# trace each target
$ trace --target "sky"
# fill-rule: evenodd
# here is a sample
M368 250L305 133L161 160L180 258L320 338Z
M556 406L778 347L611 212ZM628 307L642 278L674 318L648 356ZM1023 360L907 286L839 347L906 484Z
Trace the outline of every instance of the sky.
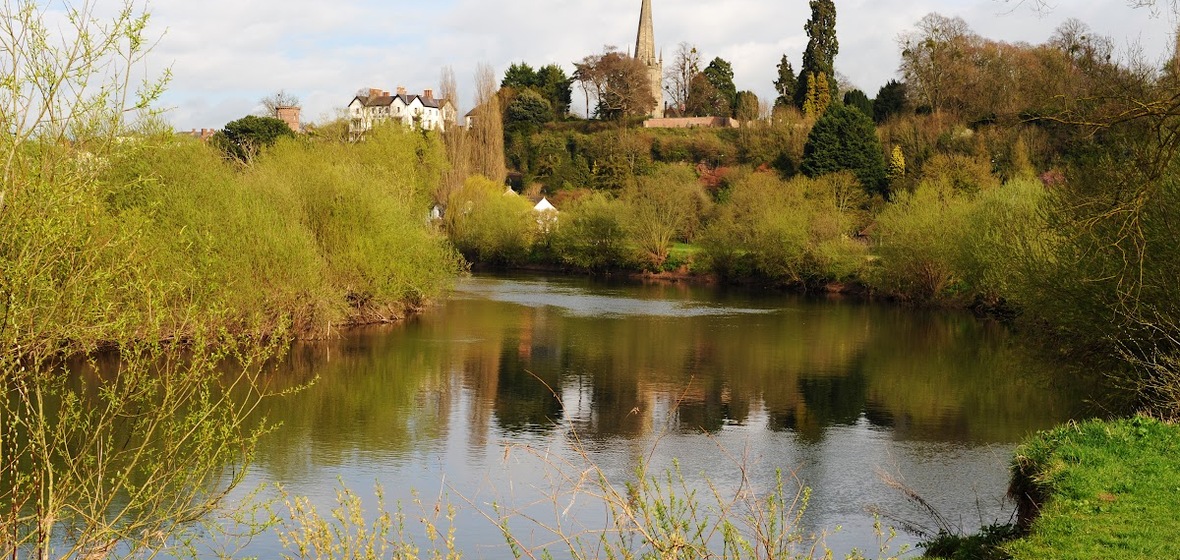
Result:
M634 49L641 0L444 0L397 2L383 0L157 0L150 4L150 32L159 38L143 72L154 75L169 67L173 76L161 103L174 129L220 128L232 120L261 111L260 99L281 89L301 99L304 123L332 120L362 87L393 90L402 85L412 93L437 88L442 67L451 66L458 81L460 110L472 107L474 76L479 63L490 64L500 77L510 63L524 61L535 67L557 62L572 74L574 62L611 44L625 50ZM1078 18L1098 33L1112 38L1121 54L1138 48L1150 62L1162 61L1172 48L1178 18L1170 12L1128 7L1128 0L1053 0L1048 9L1033 9L1033 0L836 0L839 49L835 69L872 98L888 80L897 78L900 55L897 39L927 13L962 17L976 33L999 41L1041 43L1067 18ZM798 70L807 39L803 29L810 13L807 0L653 0L656 42L669 62L681 42L697 46L706 62L718 56L732 63L737 89L754 91L762 99L772 98L777 63L785 53ZM585 106L575 86L573 107Z

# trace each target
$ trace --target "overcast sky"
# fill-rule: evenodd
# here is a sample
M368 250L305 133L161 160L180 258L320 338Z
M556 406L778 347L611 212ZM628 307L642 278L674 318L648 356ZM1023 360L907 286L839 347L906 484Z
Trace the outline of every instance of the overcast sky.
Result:
M162 36L149 61L156 71L170 64L174 76L163 102L175 129L219 128L229 121L260 110L259 99L282 88L302 100L304 122L331 118L361 88L372 87L393 90L402 85L412 92L437 87L442 66L452 66L458 79L461 110L471 108L473 74L479 62L489 63L500 74L513 61L525 61L535 67L557 62L572 74L572 62L609 44L633 50L641 0L448 0L391 2L386 0L158 0L151 5L153 29ZM999 0L836 0L840 49L835 68L872 97L880 86L897 75L899 60L897 37L930 11L962 18L979 34L1004 41L1044 42L1061 22L1072 17L1086 22L1098 33L1112 37L1121 52L1139 44L1146 57L1155 62L1172 50L1175 16L1127 7L1127 0L1056 0L1051 10L1043 12ZM786 53L797 70L807 38L802 29L809 15L807 0L653 0L657 47L670 59L681 41L697 46L706 62L719 55L733 64L736 86L771 98L778 59ZM575 108L581 93L575 90Z

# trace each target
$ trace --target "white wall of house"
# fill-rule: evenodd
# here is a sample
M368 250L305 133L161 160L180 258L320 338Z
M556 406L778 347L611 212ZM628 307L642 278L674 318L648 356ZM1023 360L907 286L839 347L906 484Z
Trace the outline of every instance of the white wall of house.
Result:
M448 123L454 123L454 106L449 103L436 100L430 103L441 107L429 107L422 97L417 95L394 95L391 99L383 98L356 97L348 106L350 132L355 136L371 130L375 124L391 120L400 121L405 127L444 131Z

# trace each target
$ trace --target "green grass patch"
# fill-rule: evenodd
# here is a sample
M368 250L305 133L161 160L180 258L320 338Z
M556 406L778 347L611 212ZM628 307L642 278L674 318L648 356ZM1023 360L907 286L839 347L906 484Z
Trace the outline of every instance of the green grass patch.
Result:
M1040 434L1019 448L1013 466L1013 492L1028 498L1021 500L1022 514L1037 509L1039 516L1032 524L1028 537L1010 543L1007 548L1015 559L1084 559L1180 558L1180 471L1180 427L1141 417L1115 421L1094 421L1068 425Z

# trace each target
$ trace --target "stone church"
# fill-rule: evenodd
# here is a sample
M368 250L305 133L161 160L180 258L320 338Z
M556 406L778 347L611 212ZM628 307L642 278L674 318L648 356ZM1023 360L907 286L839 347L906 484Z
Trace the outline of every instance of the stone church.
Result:
M662 56L657 57L655 45L651 0L642 0L641 13L635 49L635 57L647 66L654 101L652 109L649 114L653 118L664 118L664 109L662 83L663 79Z

